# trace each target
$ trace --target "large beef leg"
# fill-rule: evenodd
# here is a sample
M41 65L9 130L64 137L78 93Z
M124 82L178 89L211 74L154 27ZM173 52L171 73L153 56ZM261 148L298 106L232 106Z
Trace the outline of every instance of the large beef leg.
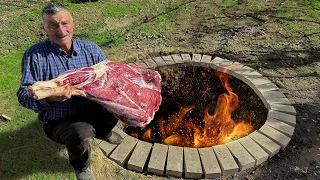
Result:
M92 100L102 105L122 121L131 126L145 127L153 119L154 113L158 110L162 100L161 93L161 77L157 71L135 66L109 61L104 61L90 67L76 69L67 71L56 78L49 81L39 81L29 87L30 94L34 95L34 98L39 100L54 95L56 95L68 85L72 87L72 94L82 96Z

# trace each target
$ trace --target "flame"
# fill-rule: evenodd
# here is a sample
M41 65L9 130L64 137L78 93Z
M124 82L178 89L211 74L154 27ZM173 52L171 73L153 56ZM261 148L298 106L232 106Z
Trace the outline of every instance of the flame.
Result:
M186 118L185 115L193 110L194 106L182 107L165 121L162 116L158 121L159 131L161 143L171 145L190 147L208 147L216 145L223 144L247 135L251 133L254 129L250 122L242 121L235 123L231 117L233 113L239 105L240 102L238 96L232 91L232 87L228 82L228 74L224 72L220 72L216 71L215 74L218 76L223 87L227 91L218 96L217 104L214 110L214 114L210 116L208 107L205 109L203 123L204 121L204 126L197 125L192 121ZM142 137L143 140L151 142L151 127L145 131ZM209 92L210 88L207 88L207 89Z
M149 142L151 142L151 132L152 132L151 128L148 128L144 134L143 133L142 140Z

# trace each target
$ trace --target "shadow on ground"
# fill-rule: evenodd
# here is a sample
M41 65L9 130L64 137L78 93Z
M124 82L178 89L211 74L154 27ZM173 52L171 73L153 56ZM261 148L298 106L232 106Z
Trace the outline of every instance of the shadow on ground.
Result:
M48 138L47 138L42 129L42 123L37 121L38 120L34 120L30 123L29 123L18 130L13 130L8 133L4 133L0 134L0 141L1 145L0 148L1 152L0 157L0 179L6 180L13 179L23 179L27 177L32 177L32 174L43 174L43 178L48 178L48 174L52 175L51 179L52 178L57 179L60 175L60 179L64 179L68 177L62 177L63 172L71 172L72 169L68 162L66 155L64 155L63 151L58 149L57 145ZM52 164L54 164L55 169L52 169Z

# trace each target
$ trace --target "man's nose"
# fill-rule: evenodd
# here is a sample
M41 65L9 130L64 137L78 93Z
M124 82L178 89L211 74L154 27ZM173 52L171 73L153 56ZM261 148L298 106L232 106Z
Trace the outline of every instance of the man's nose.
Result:
M61 24L59 24L57 30L59 35L63 35L65 31L65 27Z

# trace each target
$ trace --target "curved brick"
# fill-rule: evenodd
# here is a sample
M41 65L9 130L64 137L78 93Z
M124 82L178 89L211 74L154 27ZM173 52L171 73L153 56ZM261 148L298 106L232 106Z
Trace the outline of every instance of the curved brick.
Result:
M237 77L237 72L236 74L235 70L240 69L244 67L245 66L240 63L236 62L235 62L231 64L230 65L227 61L225 64L220 64L217 68L217 70L221 69L224 70L222 69L227 69L229 74L235 77Z
M99 146L101 150L105 156L109 157L112 152L117 146L117 145L109 143L105 141L101 141L101 144L100 142Z
M199 54L193 54L192 59L193 62L201 62L201 56L203 55Z
M128 169L138 172L142 172L144 171L147 164L147 160L151 151L152 145L151 143L146 142L139 140L129 160L127 165Z
M229 150L226 145L216 145L218 146L214 146L213 148L216 155L219 163L222 170L222 175L225 176L231 175L236 173L237 171L238 173L239 168L237 164Z
M171 56L176 63L184 63L184 61L180 55L178 54L172 54Z
M288 114L295 115L296 115L297 112L296 111L294 107L289 105L285 105L281 104L271 103L272 104L268 104L270 105L270 109L283 112Z
M158 66L153 59L149 58L151 59L147 59L143 60L148 67L150 68L154 68Z
M136 64L138 66L146 68L148 68L148 66L141 60L137 60L133 63Z
M269 156L257 143L247 136L245 137L243 137L238 140L243 146L252 156L255 159L256 163L255 165L258 165L264 162L268 159Z
M174 64L175 64L175 62L170 55L166 55L168 56L162 56L162 58L165 62L167 65Z
M295 128L292 126L283 122L277 120L269 117L265 123L274 128L278 130L286 135L290 137L293 135Z
M269 91L265 92L259 92L263 95L260 97L263 102L268 109L271 109L272 104L281 104L290 105L291 103L281 91Z
M138 141L139 140L130 136L126 136L123 140L123 142L116 147L116 148L111 154L109 158L118 164L122 166L124 166L127 162L130 156L134 149L134 148Z
M217 178L221 177L222 172L219 164L215 154L213 150L213 148L209 147L207 148L200 148L198 149L201 160L204 176L206 178Z
M201 165L200 158L197 148L190 148L184 147L184 166L185 178L201 178L203 173L202 172L202 171Z
M249 135L250 138L254 140L257 144L259 144L262 149L264 149L268 154L270 158L279 152L281 147L276 143L264 135L256 131L255 131Z
M191 56L188 54L181 54L182 60L186 62L191 62L192 60L191 61Z
M258 131L260 132L266 136L271 139L275 142L280 145L282 150L288 145L291 139L292 138L290 138L284 134L273 128L267 124L264 124Z
M231 65L232 63L233 65L233 62L229 60L223 58L217 57L215 57L211 62L211 63L216 65L219 66L221 65L221 67L227 67Z
M232 154L235 158L236 162L237 162L239 167L241 171L244 170L248 169L252 167L254 167L255 163L256 163L254 159L246 150L238 141L233 141L226 144L226 145L229 149Z
M289 114L277 111L271 110L269 110L268 114L268 118L271 118L276 119L283 122L293 126L295 126L296 122L296 116L294 115Z
M182 177L183 167L183 147L173 146L169 146L168 153L167 161L166 166L166 173L165 173L167 176Z
M212 59L212 56L207 55L203 55L201 61L202 62L206 63L210 63Z
M162 57L155 57L153 58L154 62L158 65L156 66L166 66L167 65L163 59Z
M100 144L99 142L99 147L104 154L108 157L110 156L110 155L117 146L118 145L112 144L103 140L101 140ZM116 132L123 138L124 138L128 135L125 133L116 126L111 130Z
M155 143L153 146L151 156L148 165L147 172L148 172L160 175L164 175L165 166L167 157L168 145L158 144L160 143Z

